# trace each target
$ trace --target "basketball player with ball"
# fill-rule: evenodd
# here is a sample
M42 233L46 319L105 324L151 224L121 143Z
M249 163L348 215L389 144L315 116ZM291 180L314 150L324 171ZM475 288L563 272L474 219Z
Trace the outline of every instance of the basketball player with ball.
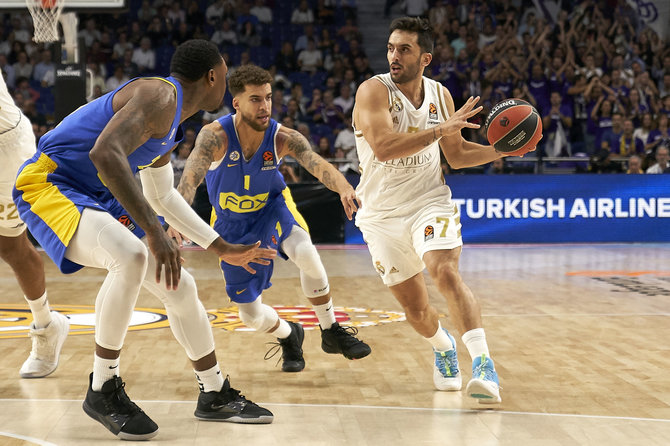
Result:
M480 127L467 121L483 109L476 105L479 98L470 98L457 112L450 93L444 86L423 76L424 69L431 63L433 47L431 26L424 18L397 18L391 23L387 49L390 72L372 77L361 85L357 91L353 115L357 150L362 173L356 192L363 204L357 213L356 222L369 248L375 268L403 308L411 326L432 345L434 360L433 383L438 390L457 391L462 387L454 337L441 326L438 313L429 303L428 293L422 272L426 268L440 292L445 296L452 320L472 358L472 378L465 387L467 394L481 403L497 403L501 401L497 374L487 346L479 305L472 292L460 277L458 265L462 246L460 216L440 168L440 149L451 167L462 168L484 164L506 155L495 148L465 141L460 129ZM535 148L527 145L514 153L518 156Z

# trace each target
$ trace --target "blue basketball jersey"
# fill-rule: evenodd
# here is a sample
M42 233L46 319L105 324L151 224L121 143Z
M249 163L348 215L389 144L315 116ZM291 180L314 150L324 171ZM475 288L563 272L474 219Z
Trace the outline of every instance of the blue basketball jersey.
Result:
M206 184L212 209L212 225L225 241L232 243L252 244L259 240L262 246L277 249L282 257L287 258L280 250L281 242L288 236L295 225L299 225L307 231L307 226L297 209L281 174L277 168L279 162L275 145L275 141L279 125L275 120L270 119L270 124L258 149L248 161L244 157L234 124L234 115L229 114L217 120L228 136L228 144L226 153L222 160L206 174ZM260 293L271 285L270 280L273 269L273 264L266 266L256 264L252 267L258 272L252 275L242 268L221 262L221 267L225 276L227 293L234 302L250 302L256 299Z
M97 170L90 159L89 154L101 132L114 115L112 104L115 94L129 83L142 78L136 78L95 100L82 106L69 115L55 128L44 135L39 141L37 151L46 155L57 165L57 172L62 181L72 182L72 186L84 192L96 194L109 192L100 180ZM173 86L177 99L176 111L171 129L165 137L160 139L151 138L127 157L133 172L150 165L181 141L183 134L180 124L182 103L182 87L174 77L162 78L150 78L159 79Z
M255 154L248 161L244 157L234 124L234 115L230 114L218 119L219 123L228 136L228 145L226 153L218 166L206 174L206 182L211 204L216 215L216 221L225 221L255 218L262 212L267 203L281 197L282 193L286 187L283 177L277 168L278 160L274 142L279 126L275 120L271 119L263 140Z
M140 238L145 234L102 182L94 165L90 159L89 154L101 132L114 115L112 101L115 94L133 79L115 90L81 107L68 116L56 127L41 138L35 155L24 163L19 170L13 193L13 198L22 219L43 248L65 274L77 271L81 266L65 258L66 249L77 229L83 210L88 207L108 212ZM158 139L151 138L128 156L128 161L133 172L150 165L174 147L183 137L180 125L182 101L182 87L175 78L157 78L173 86L178 101L171 129L165 137Z

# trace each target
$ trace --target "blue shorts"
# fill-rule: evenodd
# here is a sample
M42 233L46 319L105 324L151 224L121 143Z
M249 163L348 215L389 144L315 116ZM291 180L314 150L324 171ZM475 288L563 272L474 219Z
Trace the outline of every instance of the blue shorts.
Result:
M98 196L82 191L72 179L60 175L54 162L44 154L37 152L34 157L24 163L19 171L13 191L13 198L21 218L27 225L31 233L63 273L73 273L84 267L65 258L65 252L78 227L83 210L88 207L107 212L122 223L140 239L146 234L132 219L129 214L113 196L109 191Z
M276 249L282 258L287 259L286 255L278 248L291 232L293 227L297 225L307 230L304 220L297 210L291 211L287 206L284 200L279 198L261 210L246 218L240 219L217 219L214 224L214 228L228 243L252 244L259 240L261 241L261 247ZM273 261L268 265L250 264L252 268L256 270L256 274L251 274L242 267L231 265L221 260L220 264L226 283L226 291L231 301L239 303L247 303L255 301L261 293L272 285L270 281L273 271Z

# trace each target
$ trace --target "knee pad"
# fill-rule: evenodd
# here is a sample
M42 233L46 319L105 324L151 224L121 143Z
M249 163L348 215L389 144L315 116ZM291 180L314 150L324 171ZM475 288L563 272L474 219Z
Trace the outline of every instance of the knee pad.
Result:
M327 294L329 291L328 279L319 255L308 234L302 228L294 227L290 235L282 244L282 248L289 258L297 265L300 270L301 283L304 294L308 297L318 297Z
M240 317L243 323L249 327L261 332L266 332L274 327L279 319L277 312L270 306L262 303L260 297L254 301L255 302L238 304Z

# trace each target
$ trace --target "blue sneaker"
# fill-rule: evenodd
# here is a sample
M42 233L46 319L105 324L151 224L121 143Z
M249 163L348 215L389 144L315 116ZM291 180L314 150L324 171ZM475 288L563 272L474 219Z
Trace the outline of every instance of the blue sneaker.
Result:
M434 385L437 390L446 391L457 391L461 389L462 385L462 378L459 371L455 340L447 331L443 329L447 334L452 344L453 349L446 352L434 351L435 357L433 379Z
M467 386L466 391L469 396L473 398L478 399L479 403L486 404L493 404L501 402L499 382L498 375L494 368L494 364L492 360L483 353L480 357L473 359L473 376Z

